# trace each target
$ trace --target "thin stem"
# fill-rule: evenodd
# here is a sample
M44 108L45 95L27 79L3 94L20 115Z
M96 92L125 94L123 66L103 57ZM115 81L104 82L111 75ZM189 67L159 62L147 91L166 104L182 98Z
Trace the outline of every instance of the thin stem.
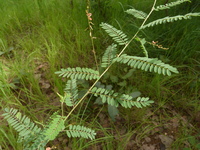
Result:
M98 63L97 60L96 53L94 45L94 39L93 41L94 37L92 35L92 29L90 29L90 35L92 46L92 50L94 57L97 70L99 71Z
M64 111L63 106L63 102L61 102L61 106L62 116L64 116Z
M85 98L90 92L92 89L96 84L104 75L110 68L113 64L115 62L112 62L103 72L100 76L93 84L84 95L79 101L73 108L69 113L64 120L65 122L68 118L77 107ZM133 40L137 35L140 31L140 29L146 22L148 18L149 18L153 11L157 0L154 0L154 3L151 9L151 10L147 16L138 30L128 43L127 43L118 55L117 58L120 57L127 47Z
M140 31L141 28L143 27L147 20L149 18L153 11L155 7L157 0L154 0L154 3L149 13L145 19L140 27L133 37L131 39L125 46L118 55L118 57L121 56L121 55L125 50L130 43L131 43L134 38L135 40L135 38Z
M97 60L96 53L94 45L94 40L95 36L94 38L92 34L93 27L92 29L92 25L94 25L92 22L92 16L91 18L92 14L93 13L90 13L89 9L90 11L90 1L88 0L87 3L87 8L86 12L88 23L89 33L92 45L92 50L94 57L97 70L99 71L98 63Z

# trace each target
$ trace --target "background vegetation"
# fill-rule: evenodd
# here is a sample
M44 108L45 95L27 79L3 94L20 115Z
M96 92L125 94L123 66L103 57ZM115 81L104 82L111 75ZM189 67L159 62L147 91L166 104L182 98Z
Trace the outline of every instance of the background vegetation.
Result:
M156 26L143 32L149 42L156 41L164 47L169 48L168 50L164 50L149 46L147 47L150 57L158 57L163 61L179 68L180 74L167 77L160 75L154 75L140 71L134 71L134 74L128 78L124 79L125 74L114 65L111 71L111 76L106 84L114 83L119 90L128 91L132 89L139 90L144 96L148 96L156 102L151 107L142 109L121 109L115 123L109 118L106 106L101 106L95 105L89 101L81 105L72 118L71 122L75 122L81 118L81 123L86 124L97 131L98 135L97 140L89 142L83 139L68 139L63 135L48 145L54 145L59 149L120 149L141 148L145 149L145 145L155 148L165 146L169 146L173 149L197 149L200 142L200 59L200 50L198 44L200 41L200 19L197 17L190 20L186 20L169 24ZM81 66L82 67L95 67L91 40L89 34L87 18L85 12L87 4L86 1L74 0L69 1L65 0L0 0L0 101L0 108L13 107L18 109L34 120L45 122L47 117L60 107L59 98L56 93L62 93L64 85L63 81L54 72L61 68ZM99 26L100 22L106 22L124 31L127 35L131 35L136 31L140 24L140 22L127 16L123 11L133 7L148 13L152 5L153 0L91 0L91 11L94 25L93 28L93 34L96 38L94 42L96 52L99 62L106 47L112 42ZM17 135L15 131L7 125L6 121L1 118L0 135L0 149L8 149L21 150L22 146L21 143L17 143ZM200 2L197 0L193 0L192 3L186 3L161 13L154 13L151 19L174 15L200 11ZM143 55L137 43L132 43L127 52L132 55ZM158 4L165 4L166 0L160 0ZM125 86L127 82L131 83L132 87ZM88 85L83 83L84 87ZM168 141L167 145L164 141Z

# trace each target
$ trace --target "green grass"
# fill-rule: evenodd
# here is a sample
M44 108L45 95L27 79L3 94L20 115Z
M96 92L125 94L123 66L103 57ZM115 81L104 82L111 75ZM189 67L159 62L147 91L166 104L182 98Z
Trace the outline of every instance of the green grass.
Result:
M7 0L9 1L0 0L0 52L5 53L0 56L0 108L15 107L32 119L43 122L48 121L45 119L60 107L59 99L56 93L62 93L64 85L63 80L53 73L61 68L74 67L78 66L83 67L95 67L91 41L89 36L87 20L85 13L86 5L85 1L74 0L73 4L68 1L45 0L41 1L37 0ZM81 118L86 118L81 121L82 124L86 123L92 128L96 129L100 136L96 140L89 142L85 140L70 139L66 142L74 149L86 149L89 147L95 148L102 147L102 149L119 149L123 147L125 150L130 142L136 140L135 143L139 148L145 137L150 137L155 136L154 129L164 125L168 121L174 117L178 117L187 116L188 121L194 126L189 130L187 125L182 123L175 136L177 140L171 145L175 148L184 148L184 142L188 141L188 135L196 135L200 132L195 121L195 114L200 112L199 102L200 94L200 75L199 70L200 64L199 59L200 55L198 43L199 43L200 30L199 26L200 20L198 17L188 21L178 22L171 24L161 25L145 30L142 34L147 36L146 40L150 41L157 41L165 47L169 47L169 50L160 50L147 45L150 57L156 57L160 58L164 61L178 67L180 74L169 77L142 72L137 69L132 77L125 80L133 85L133 89L139 90L143 96L148 96L155 100L155 104L151 107L147 109L120 109L120 119L118 123L114 123L109 119L106 107L93 106L93 102L82 105L72 117L71 122L76 122ZM98 59L100 59L105 49L112 42L99 27L99 22L107 22L122 30L129 35L133 35L137 28L137 24L140 23L129 17L122 11L133 6L138 9L148 12L153 1L138 1L122 0L110 1L96 0L91 3L91 9L94 26L93 34L98 38L94 40ZM17 134L6 124L6 121L1 121L0 134L0 145L5 149L10 149L21 150L22 145L16 142L17 138ZM200 11L198 1L187 5L183 4L175 9L170 10L161 14L155 13L152 19L163 17L186 13L191 11L196 12ZM137 42L134 42L128 49L128 53L135 55L143 55ZM56 145L62 149L65 143L61 140L66 140L66 136L61 136L59 140L52 142L49 146ZM114 65L110 72L117 76L123 72ZM115 85L120 90L127 90L126 86L122 87ZM102 113L108 122L101 122ZM176 112L175 116L174 115L171 110ZM109 80L108 84L114 81ZM159 130L160 134L165 133ZM120 82L125 81L120 78ZM107 124L106 128L102 127Z

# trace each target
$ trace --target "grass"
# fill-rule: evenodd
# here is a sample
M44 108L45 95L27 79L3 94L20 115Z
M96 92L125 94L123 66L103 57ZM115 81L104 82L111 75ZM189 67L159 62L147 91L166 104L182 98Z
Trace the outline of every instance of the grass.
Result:
M86 5L85 1L74 0L72 4L70 1L64 1L46 0L42 1L20 0L12 0L6 1L0 0L0 50L3 54L0 57L0 107L3 108L12 106L20 110L34 120L45 122L47 117L60 107L57 92L62 93L64 84L62 80L53 73L61 68L81 66L82 67L95 67L92 51L92 44L89 36L87 20L85 13ZM82 105L72 117L71 122L75 122L82 118L82 123L88 124L91 128L95 128L99 134L99 138L93 141L89 142L85 140L70 139L64 142L61 141L67 139L63 136L59 137L49 145L55 145L61 149L66 146L65 142L74 149L86 149L90 147L94 149L100 147L103 149L119 149L122 147L127 148L135 145L141 147L141 141L144 141L146 137L151 137L168 132L162 127L175 118L179 118L180 125L176 132L173 136L177 139L171 147L177 149L177 148L192 147L192 144L187 145L188 135L195 136L199 134L198 121L195 117L200 111L199 102L200 84L199 71L200 63L198 58L200 56L198 44L200 31L199 26L200 21L198 17L192 20L157 26L144 32L148 41L157 41L165 47L171 48L167 51L148 47L150 56L160 58L167 63L173 64L179 68L180 74L169 77L151 74L139 71L135 71L132 77L124 80L119 78L120 82L126 81L133 84L133 88L141 91L142 95L150 97L155 100L155 104L151 108L145 109L121 109L117 123L113 123L108 116L106 107L98 108L100 107L90 103ZM135 20L127 18L123 10L129 8L134 4L135 8L148 12L151 5L151 1L132 1L126 0L108 1L96 0L91 3L91 8L94 26L95 46L99 60L105 48L112 42L108 38L98 26L100 22L107 22L125 31L128 35L132 35L137 28ZM23 146L15 141L17 141L16 133L2 119L0 130L0 145L5 149L10 149L21 150ZM200 11L198 6L200 5L198 1L194 2L193 4L180 6L187 9L178 8L167 11L168 15L183 14L191 11L196 12ZM128 53L138 55L142 54L135 41L128 50ZM116 77L121 71L115 65L111 71ZM161 14L154 14L153 19L166 15L166 11ZM127 90L125 86L114 85L122 90ZM191 126L187 125L192 124L192 129L187 129Z

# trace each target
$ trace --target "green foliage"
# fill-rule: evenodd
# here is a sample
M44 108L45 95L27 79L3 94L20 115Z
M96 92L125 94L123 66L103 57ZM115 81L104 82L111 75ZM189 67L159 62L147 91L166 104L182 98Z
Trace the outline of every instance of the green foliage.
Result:
M66 86L65 90L64 90L65 92L64 101L67 106L74 106L77 102L78 97L78 93L77 84L75 79L70 79L72 80L68 80Z
M183 150L194 150L192 149L197 150L199 150L200 148L200 140L199 142L198 138L200 135L196 136L198 137L193 136L189 136L188 139L189 145L190 143L190 148L183 148Z
M160 19L158 19L147 24L141 27L140 29L144 29L148 27L152 27L156 25L167 23L176 21L186 19L191 19L191 17L195 17L200 16L200 13L190 13L183 15L179 15L171 17L168 16Z
M92 94L94 94L94 96L98 97L100 96L102 100L103 103L107 103L106 102L110 105L118 107L119 105L118 101L116 100L118 95L120 94L114 92L113 90L109 90L107 89L94 87L91 91Z
M62 116L58 115L48 124L48 127L45 131L44 135L45 135L47 140L54 140L59 133L63 130L64 130L65 127L64 122L64 118Z
M169 65L164 63L156 58L139 57L135 56L130 56L126 54L124 54L114 60L117 62L121 62L120 63L126 64L134 68L140 69L145 71L154 72L156 73L170 76L171 74L171 72L176 73L178 73L178 70L175 68Z
M108 105L108 111L109 115L113 121L116 121L115 117L118 115L119 115L119 111L117 107L110 105Z
M172 7L176 6L185 2L190 2L190 0L179 0L177 1L168 3L164 5L160 5L155 8L154 10L157 11L161 10L170 9Z
M99 77L99 72L89 68L85 68L75 67L77 68L73 68L61 69L61 71L58 71L54 73L59 74L59 76L65 77L73 79L83 79L87 80L98 79Z
M89 128L83 127L85 126L75 125L70 125L68 130L66 130L66 135L67 133L68 137L82 137L87 139L91 139L91 140L95 139L96 132L95 134L94 130L92 130Z
M29 118L24 115L24 117L18 110L11 108L12 109L7 108L4 110L5 112L3 115L4 117L8 122L19 134L18 142L23 142L24 146L24 149L27 150L44 149L44 146L47 144L48 140L45 140L45 135L41 134L43 132L41 128L40 128L32 122L31 122ZM33 143L32 145L29 143Z
M41 132L37 135L35 140L31 141L32 144L27 144L24 148L24 150L44 150L44 148L48 142L48 140L44 139L47 137L44 135L44 131Z
M155 102L151 100L150 101L148 97L139 97L135 100L137 101L130 100L132 99L128 98L130 97L124 94L124 95L120 98L124 100L122 102L121 100L121 105L126 108L131 108L132 106L136 106L137 108L141 108L149 106L151 106L149 105Z
M24 116L19 112L15 109L11 108L12 109L6 108L4 111L6 112L2 115L14 129L18 132L19 132L19 137L18 142L23 142L24 148L24 150L44 150L44 148L48 142L55 139L57 135L65 129L64 120L65 117L58 115L56 114L58 113L53 114L50 118L51 120L44 129L39 128L39 127L32 122L31 122L29 118L24 115ZM96 134L95 131L85 127L81 126L70 125L68 130L66 132L69 137L81 137L89 139L94 139Z
M15 109L11 108L12 109L6 108L4 111L6 112L1 116L5 116L4 117L13 128L18 132L19 132L19 136L20 142L23 138L23 140L28 141L34 140L34 139L38 134L39 133L41 132L41 128L40 128L36 125L34 124L36 123L31 122L29 118L25 116L21 116L23 115Z
M131 9L129 9L125 11L127 13L134 16L135 17L139 19L145 19L147 16L147 14L142 11L137 10L133 8Z
M109 35L110 37L111 35L112 39L120 45L124 45L128 43L128 40L127 35L125 35L122 31L117 29L110 25L106 23L101 23L100 25Z
M105 68L106 67L107 67L111 64L113 59L116 57L117 51L116 52L117 48L116 50L117 45L115 44L113 44L109 46L108 47L104 53L103 57L102 55L102 60L101 67Z
M136 37L138 38L135 39L141 43L141 49L143 49L143 52L146 57L148 57L148 53L144 45L145 45L146 41L145 38L139 39L141 38Z
M126 108L131 108L133 106L137 106L135 107L140 108L148 106L152 103L154 102L148 99L150 98L138 97L136 101L135 101L131 95L124 94L120 94L112 90L108 90L108 89L94 87L91 91L92 94L97 97L100 97L103 103L107 103L112 106L118 107L120 103L120 105Z
M164 6L152 7L152 11L148 15L144 12L133 9L126 10L126 13L130 14L139 19L144 19L144 21L139 29L131 39L130 41L123 31L117 29L111 25L104 23L99 24L117 44L115 44L112 44L106 49L102 59L101 67L105 69L101 75L98 71L88 68L79 68L81 67L63 69L54 73L57 74L61 77L71 78L67 82L64 91L64 96L59 95L61 104L62 115L54 114L49 118L52 120L44 125L41 123L44 127L43 129L31 122L29 118L25 116L22 117L22 114L15 109L5 109L4 117L8 122L19 134L19 142L23 142L25 150L33 150L37 149L42 150L48 142L55 139L61 132L66 131L67 137L81 137L93 140L96 134L94 130L80 125L64 125L68 123L69 118L72 113L87 96L88 94L92 94L100 99L104 103L108 103L108 110L112 120L115 120L115 116L119 114L117 107L121 106L125 108L130 108L134 107L141 108L149 106L154 102L148 97L138 97L141 93L128 92L123 93L134 93L130 94L117 93L113 90L100 87L95 87L96 85L107 72L114 62L125 64L131 67L127 74L123 76L124 82L119 82L117 86L132 88L132 84L128 86L125 80L132 76L135 69L140 69L146 71L170 76L173 73L179 73L176 68L164 63L156 58L149 58L147 50L145 47L146 42L144 38L139 38L137 36L141 30L150 27L168 22L172 22L184 19L189 19L194 16L200 16L200 13L189 13L185 15L180 15L172 17L166 17L151 22L145 25L146 21L153 11L163 10L180 4L188 0L179 0L179 1L170 3ZM131 56L124 54L122 54L134 39L140 42L142 50L146 57ZM87 89L82 98L79 99L77 84L77 80L95 80L91 87ZM51 55L51 60L57 61L54 56L52 48L54 44L49 46L49 41L44 38L46 43L45 43L48 50L49 58ZM64 111L63 104L73 107L66 117ZM117 45L124 46L121 51L117 55ZM110 77L117 82L118 78ZM60 35L59 31L56 35ZM70 128L66 130L67 126ZM80 47L80 45L75 45Z

